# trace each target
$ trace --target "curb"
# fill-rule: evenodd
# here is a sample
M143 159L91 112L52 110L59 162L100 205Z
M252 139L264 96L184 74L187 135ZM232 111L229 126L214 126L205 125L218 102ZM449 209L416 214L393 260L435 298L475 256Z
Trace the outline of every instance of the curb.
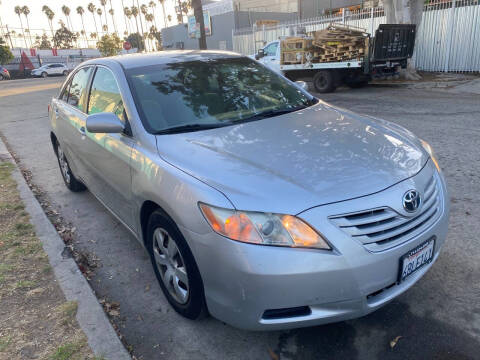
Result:
M30 221L34 227L37 236L41 242L44 250L47 254L57 280L67 300L78 302L78 308L76 317L79 324L86 336L90 347L95 355L113 360L131 360L131 357L121 342L98 301L92 289L78 268L73 258L62 256L65 245L55 229L48 219L40 205L27 184L10 153L0 138L0 158L5 159L16 165L12 175L16 182L21 198L25 205L25 210L30 214Z

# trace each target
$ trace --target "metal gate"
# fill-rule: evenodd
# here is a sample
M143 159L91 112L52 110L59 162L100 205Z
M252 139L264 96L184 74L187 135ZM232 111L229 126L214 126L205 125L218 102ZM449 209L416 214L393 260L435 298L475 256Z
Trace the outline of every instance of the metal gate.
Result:
M468 0L450 1L438 0L434 3L426 4L423 11L422 22L417 32L414 59L417 69L427 71L462 72L480 72L480 0ZM360 27L373 34L380 24L386 23L386 19L383 8L372 8L353 11L346 10L339 16L323 16L296 22L283 23L272 27L254 27L234 31L232 35L234 51L247 55L253 54L266 43L275 40L280 36L288 35L297 28L303 28L308 32L322 29L332 22L338 22Z

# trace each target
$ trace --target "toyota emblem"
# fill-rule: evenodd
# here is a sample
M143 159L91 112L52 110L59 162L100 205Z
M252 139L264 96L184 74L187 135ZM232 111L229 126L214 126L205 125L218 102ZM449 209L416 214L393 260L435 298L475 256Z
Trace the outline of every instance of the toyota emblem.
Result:
M403 206L405 210L406 211L410 213L414 212L420 207L421 201L420 193L418 191L414 190L409 190L404 194L403 199Z

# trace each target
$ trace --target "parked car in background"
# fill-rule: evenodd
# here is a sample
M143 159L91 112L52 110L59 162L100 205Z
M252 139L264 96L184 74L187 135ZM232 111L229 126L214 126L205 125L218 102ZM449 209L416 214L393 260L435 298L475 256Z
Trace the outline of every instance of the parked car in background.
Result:
M175 310L187 318L196 319L207 313L235 327L258 330L292 328L345 320L365 315L381 307L411 287L428 271L439 255L447 235L449 204L445 180L431 147L404 128L386 121L358 115L319 100L294 83L252 59L229 52L197 51L169 51L153 54L94 59L81 64L69 77L49 106L51 129L50 137L65 184L72 191L90 190L134 235L149 252L154 271L165 296Z
M3 80L12 78L10 76L10 75L9 71L4 67L2 66L0 66L0 81Z
M65 64L57 63L53 63L51 64L47 64L43 65L40 67L32 70L31 72L31 76L34 77L41 77L45 78L49 76L59 76L63 75L64 76L68 75L69 71L69 70Z

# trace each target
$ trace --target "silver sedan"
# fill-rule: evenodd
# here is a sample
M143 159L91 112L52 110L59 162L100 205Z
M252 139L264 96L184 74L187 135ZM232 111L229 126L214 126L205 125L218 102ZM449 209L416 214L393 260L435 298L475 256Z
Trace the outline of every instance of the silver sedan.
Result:
M449 211L449 203L444 178L430 146L405 129L385 121L357 115L344 109L334 107L310 95L301 84L295 84L248 58L226 52L171 51L154 54L97 59L86 62L72 72L50 105L51 139L66 186L73 191L88 189L127 227L149 252L155 273L165 296L176 311L187 318L196 319L208 314L236 327L259 330L292 328L327 323L362 316L379 308L409 288L433 266L446 239Z

